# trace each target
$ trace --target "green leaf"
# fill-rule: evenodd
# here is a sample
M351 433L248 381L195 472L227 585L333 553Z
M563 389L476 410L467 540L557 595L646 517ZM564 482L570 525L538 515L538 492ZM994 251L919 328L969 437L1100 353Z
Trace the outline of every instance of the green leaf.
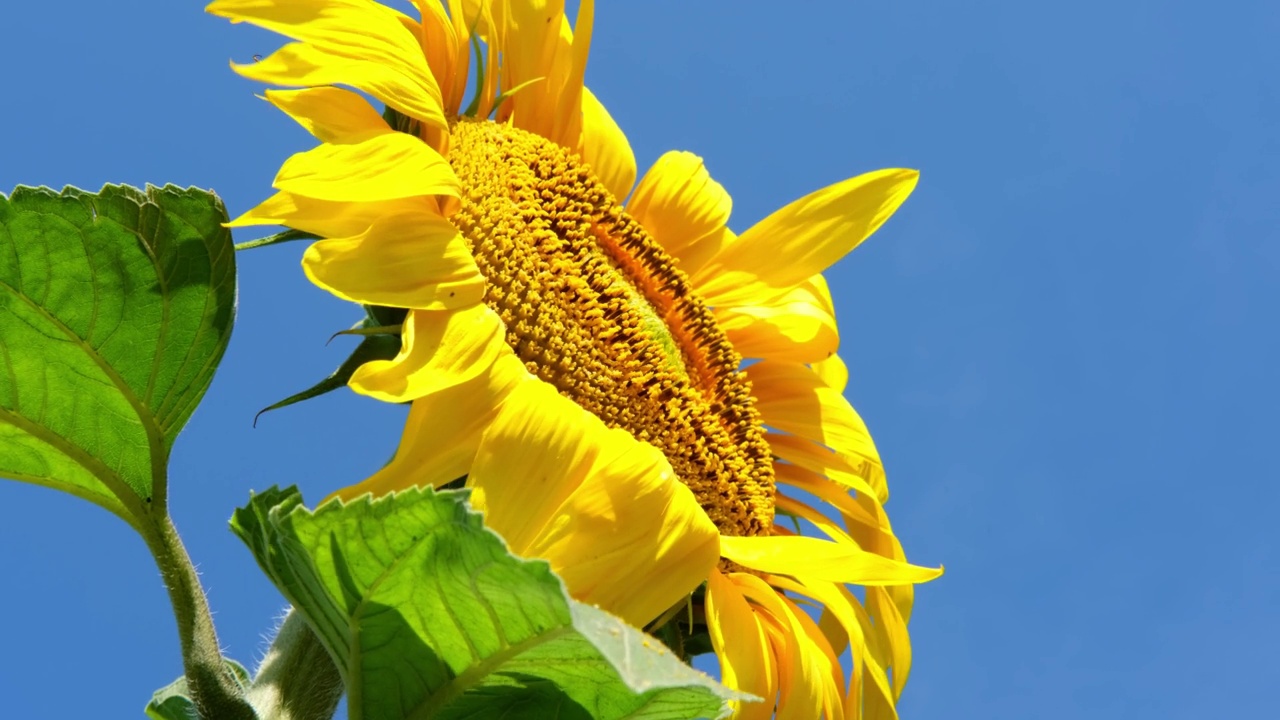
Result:
M234 257L223 204L212 192L174 186L138 188L107 185L97 195L69 187L58 193L47 188L18 187L10 197L0 196L0 476L57 488L90 500L133 522L153 501L163 506L167 460L174 441L205 391L230 337L235 306Z
M198 720L199 717L194 703L190 695L185 675L155 692L151 700L144 709L146 716L152 720ZM251 682L250 674L244 666L234 660L224 659L225 664L235 677L242 688L248 687Z
M234 514L232 528L246 542L265 571L311 625L345 677L351 719L576 718L669 720L721 716L726 700L740 697L679 661L661 643L599 609L573 601L545 562L517 559L466 504L466 491L408 490L375 500L367 496L351 503L329 502L313 512L304 507L296 489L271 489Z

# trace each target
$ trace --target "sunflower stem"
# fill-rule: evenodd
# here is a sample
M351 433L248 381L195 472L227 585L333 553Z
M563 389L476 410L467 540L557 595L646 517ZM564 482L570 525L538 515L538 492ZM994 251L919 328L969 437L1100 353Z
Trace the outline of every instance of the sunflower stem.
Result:
M342 678L332 658L300 613L291 609L283 621L248 693L248 699L262 720L330 720L334 715L344 690Z
M200 717L209 720L257 720L257 716L244 697L244 691L236 677L223 660L207 600L194 567L168 514L162 512L152 516L153 522L141 524L142 534L155 559L170 598L177 624L188 691Z

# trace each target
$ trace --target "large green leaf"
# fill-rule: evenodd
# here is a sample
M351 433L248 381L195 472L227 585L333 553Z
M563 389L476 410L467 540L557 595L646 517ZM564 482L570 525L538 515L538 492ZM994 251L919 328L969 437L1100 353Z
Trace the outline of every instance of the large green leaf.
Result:
M229 339L235 307L234 256L223 203L210 192L173 186L138 188L107 185L96 195L77 189L17 188L10 197L0 196L0 475L56 488L92 500L132 522L153 503L165 500L165 469L172 444L208 386Z
M545 562L523 560L510 554L499 537L483 527L479 516L468 509L465 491L410 490L376 500L367 497L349 504L329 502L313 512L303 507L296 489L267 491L235 514L232 525L279 588L306 618L334 659L347 686L350 717L377 720L498 717L512 718L686 719L721 715L725 700L738 696L678 660L662 644L601 610L571 600Z

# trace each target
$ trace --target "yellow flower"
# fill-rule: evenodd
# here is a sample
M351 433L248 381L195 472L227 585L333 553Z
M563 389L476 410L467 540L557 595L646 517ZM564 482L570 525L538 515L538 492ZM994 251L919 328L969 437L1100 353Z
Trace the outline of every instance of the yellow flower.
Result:
M584 83L594 5L584 0L572 28L559 1L417 0L418 20L369 0L217 0L208 12L276 31L296 40L256 63L232 66L244 77L295 90L268 90L265 97L321 140L320 146L287 159L274 181L277 193L233 223L283 225L319 236L302 261L314 283L353 302L405 310L399 356L363 365L349 381L355 391L389 402L413 402L399 451L387 468L339 494L348 497L466 479L475 504L517 553L548 559L572 593L642 626L685 604L705 583L704 617L727 684L766 699L737 707L737 717L880 717L892 714L912 661L907 633L913 585L941 572L907 564L882 507L888 496L880 460L864 424L843 396L845 377L829 290L820 273L874 232L908 196L917 181L914 170L879 170L821 189L777 211L739 236L727 229L731 199L692 153L667 152L638 180L628 140ZM803 536L774 521L779 512L806 522L822 537ZM477 53L474 99L465 105L473 47ZM847 681L838 659L848 646L854 662ZM385 118L363 95L386 104ZM802 606L825 609L818 622ZM846 585L865 586L861 602Z

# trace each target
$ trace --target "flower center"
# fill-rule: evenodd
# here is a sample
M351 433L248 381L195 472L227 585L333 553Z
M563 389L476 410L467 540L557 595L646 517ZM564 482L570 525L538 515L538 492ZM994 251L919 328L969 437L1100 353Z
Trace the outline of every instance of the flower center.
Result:
M461 208L451 219L467 239L487 284L485 301L507 325L506 340L530 371L612 427L621 428L662 451L680 480L690 488L712 521L726 535L769 535L775 503L772 457L737 354L671 257L620 206L575 154L541 137L503 124L463 119L455 124L448 158L464 189Z

